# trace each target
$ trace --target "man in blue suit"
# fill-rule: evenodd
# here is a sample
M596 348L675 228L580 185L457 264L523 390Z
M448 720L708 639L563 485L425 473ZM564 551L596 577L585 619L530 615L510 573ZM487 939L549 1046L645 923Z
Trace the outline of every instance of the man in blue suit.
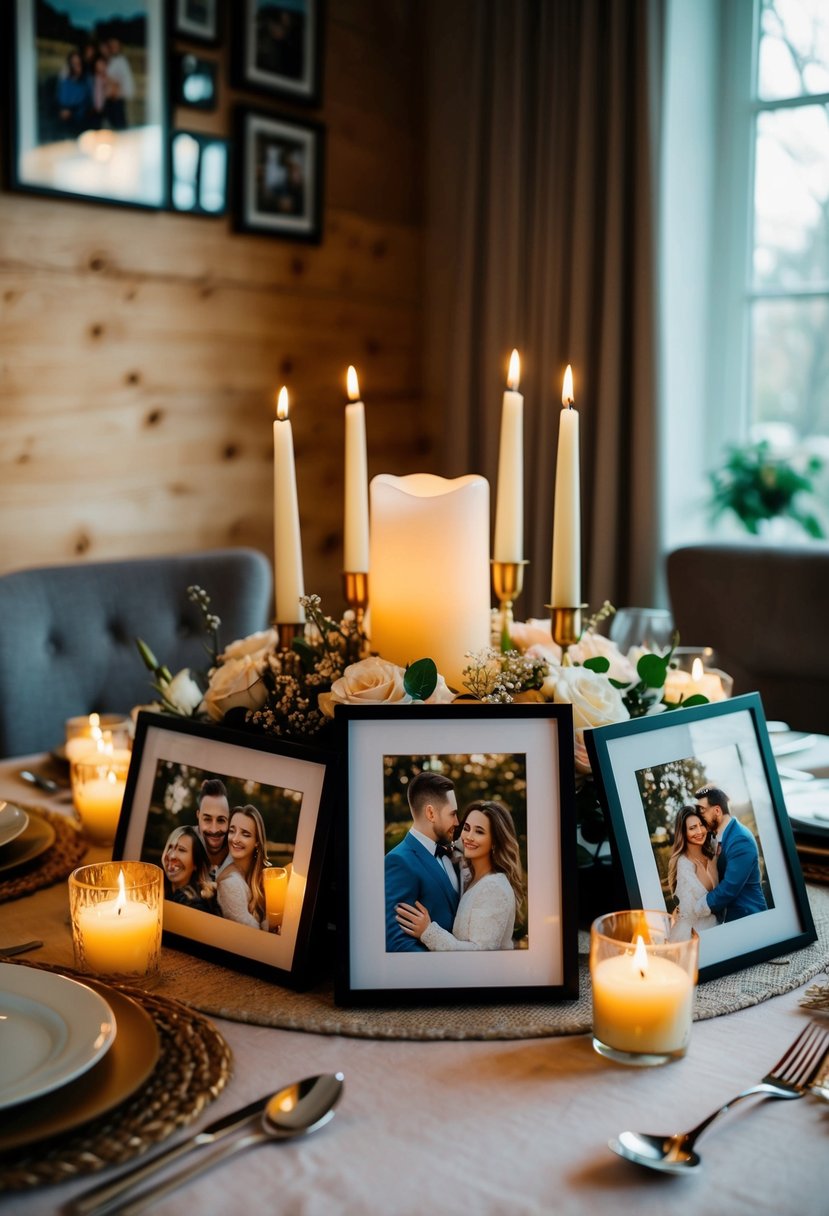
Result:
M707 892L706 901L721 923L730 922L768 909L761 885L758 847L753 833L730 814L728 797L719 787L705 786L695 793L696 808L707 828L716 834L718 845L717 863L719 882L713 891Z
M456 797L452 781L438 773L421 771L408 783L407 793L413 824L406 837L385 856L386 952L415 952L427 950L420 941L405 934L396 920L395 907L402 902L413 905L419 900L426 906L433 921L451 933L459 901L459 879L450 859L451 848L458 822Z

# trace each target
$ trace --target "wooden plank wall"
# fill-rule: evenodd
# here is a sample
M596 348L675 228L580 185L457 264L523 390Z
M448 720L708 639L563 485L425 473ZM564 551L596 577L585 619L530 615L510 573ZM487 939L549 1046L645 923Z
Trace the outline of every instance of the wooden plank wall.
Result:
M429 468L435 429L423 406L421 387L421 62L415 6L401 0L334 0L327 5L323 104L312 114L327 126L325 239L319 248L232 232L230 220L146 212L3 192L0 200L0 573L27 566L188 551L242 543L272 552L272 430L274 390L285 381L291 394L307 590L319 592L332 610L341 605L344 371L350 361L357 366L368 415L370 474ZM241 100L284 114L291 106L229 91L226 39L221 58L221 106L216 115L181 109L173 115L176 128L227 134L233 102Z

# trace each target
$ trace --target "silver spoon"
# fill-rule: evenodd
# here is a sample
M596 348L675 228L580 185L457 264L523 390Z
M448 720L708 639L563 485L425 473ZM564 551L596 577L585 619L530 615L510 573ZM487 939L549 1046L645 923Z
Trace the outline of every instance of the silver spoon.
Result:
M199 1156L197 1163L140 1192L132 1203L122 1204L123 1199L140 1188L140 1182L117 1195L116 1199L109 1199L88 1211L88 1216L99 1216L116 1211L121 1216L135 1216L152 1202L165 1196L213 1166L242 1151L270 1140L283 1140L296 1138L321 1128L334 1117L334 1109L343 1091L344 1078L342 1073L312 1076L278 1090L268 1101L258 1126L254 1126L239 1136L224 1143L209 1156Z

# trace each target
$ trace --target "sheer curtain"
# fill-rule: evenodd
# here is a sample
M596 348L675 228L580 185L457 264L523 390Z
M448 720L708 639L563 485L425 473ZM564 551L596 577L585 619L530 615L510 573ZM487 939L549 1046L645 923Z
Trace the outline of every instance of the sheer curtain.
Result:
M501 401L510 349L516 345L523 356L522 389L525 395L525 556L531 560L518 615L542 615L550 597L552 506L562 373L572 362L581 434L584 597L595 609L608 597L617 605L653 603L659 557L657 460L656 195L663 0L459 0L427 6L426 45L425 387L430 407L441 421L443 471L452 476L472 471L488 476L495 500Z

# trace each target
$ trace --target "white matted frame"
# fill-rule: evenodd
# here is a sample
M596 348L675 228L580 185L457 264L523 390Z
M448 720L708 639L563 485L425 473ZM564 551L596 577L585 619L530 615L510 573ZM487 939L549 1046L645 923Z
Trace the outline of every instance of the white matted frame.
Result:
M670 890L666 890L663 853L670 847L673 825L681 804L695 805L695 791L704 786L718 787L728 795L733 817L750 830L756 841L765 908L729 919L728 907L718 913L726 919L700 932L699 979L704 981L805 946L816 940L816 933L758 693L752 693L729 700L637 719L585 732L585 740L604 808L610 819L614 845L624 876L631 908L669 910ZM726 861L718 880L725 881ZM660 818L659 805L665 806L665 816Z
M336 717L347 774L348 810L338 848L339 873L337 1002L345 1005L441 1004L573 999L578 996L575 825L573 794L572 720L570 706L534 705L497 706L463 703L446 706L337 706ZM417 771L426 757L430 768L458 774L466 761L473 772L499 762L485 788L475 790L475 797L499 800L521 773L519 806L515 819L524 858L525 927L515 948L399 952L387 947L385 858L389 850L390 771L396 761L408 759ZM469 800L459 779L456 784L459 816ZM396 833L406 831L398 797Z
M142 712L138 716L134 748L113 857L161 862L162 849L172 826L195 826L194 794L203 779L217 777L227 784L231 807L288 794L296 804L294 839L280 844L291 851L280 932L264 931L164 897L164 935L171 943L217 961L292 987L303 987L314 977L313 951L321 925L324 863L330 825L331 795L335 758L325 752L169 716ZM266 832L270 826L269 815L262 809ZM268 837L268 853L275 847Z

